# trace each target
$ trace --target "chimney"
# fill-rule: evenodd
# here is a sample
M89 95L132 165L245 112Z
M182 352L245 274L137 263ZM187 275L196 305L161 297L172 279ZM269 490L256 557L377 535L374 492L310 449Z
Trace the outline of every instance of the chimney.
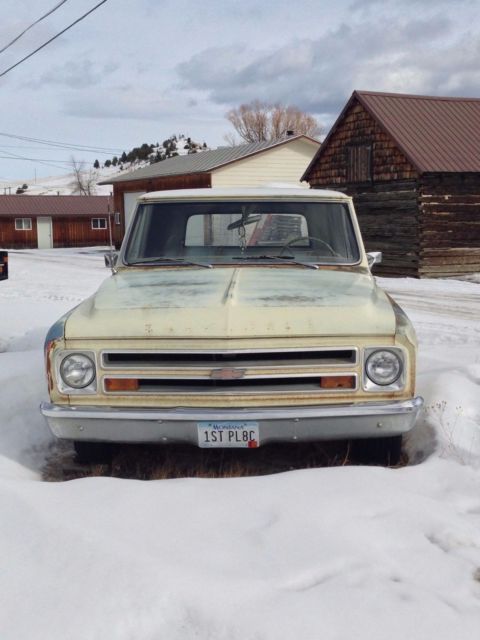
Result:
M291 137L295 135L295 134L294 130L287 130L286 135L287 137Z

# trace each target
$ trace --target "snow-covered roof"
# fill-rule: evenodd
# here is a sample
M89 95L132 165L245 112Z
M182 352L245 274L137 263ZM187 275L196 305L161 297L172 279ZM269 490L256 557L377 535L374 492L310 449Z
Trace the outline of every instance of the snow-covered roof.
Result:
M224 147L181 156L176 156L119 176L99 183L100 185L117 183L148 178L209 172L215 169L281 145L287 144L303 139L319 147L320 142L306 135L297 135L279 140L245 144L231 147Z

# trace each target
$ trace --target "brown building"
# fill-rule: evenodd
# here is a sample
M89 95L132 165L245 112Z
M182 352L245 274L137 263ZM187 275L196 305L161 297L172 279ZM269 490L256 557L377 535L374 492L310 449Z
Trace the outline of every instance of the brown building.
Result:
M0 248L49 248L105 245L109 243L109 198L105 196L46 196L0 195ZM116 240L120 227L111 215L112 232Z
M343 110L303 176L313 188L333 188L353 196L367 250L383 251L383 262L377 270L379 274L424 277L453 276L480 271L480 99L450 98L355 91Z
M271 183L294 183L300 186L301 176L319 148L320 142L305 135L291 135L280 140L251 143L230 147L223 147L198 153L174 157L113 178L99 184L113 184L114 205L115 211L119 212L123 224L128 225L135 207L137 198L141 193L164 190L219 187L259 187Z

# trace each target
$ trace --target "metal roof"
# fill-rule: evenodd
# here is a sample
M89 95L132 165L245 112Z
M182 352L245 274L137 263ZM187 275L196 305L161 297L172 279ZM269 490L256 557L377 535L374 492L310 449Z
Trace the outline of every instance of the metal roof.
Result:
M259 153L274 147L289 143L302 138L320 146L319 141L304 135L297 135L279 140L245 144L232 147L222 147L212 150L180 156L176 156L110 179L98 184L111 184L134 180L209 172L217 168Z
M350 99L301 179L306 179L310 171L321 156L331 137L340 124L353 102L358 101L370 114L420 173L431 172L480 172L480 98L460 98L372 92L368 91L354 91Z
M48 216L56 217L65 216L106 216L108 213L108 196L47 196L34 195L30 196L24 195L0 195L0 216L7 217L25 217Z

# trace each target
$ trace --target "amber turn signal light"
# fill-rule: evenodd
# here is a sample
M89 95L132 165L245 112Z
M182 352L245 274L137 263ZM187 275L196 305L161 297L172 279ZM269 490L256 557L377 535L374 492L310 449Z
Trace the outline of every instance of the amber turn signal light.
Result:
M121 378L105 378L105 390L108 392L133 391L137 391L139 388L139 379Z
M323 376L320 381L320 387L323 389L355 389L355 376Z

